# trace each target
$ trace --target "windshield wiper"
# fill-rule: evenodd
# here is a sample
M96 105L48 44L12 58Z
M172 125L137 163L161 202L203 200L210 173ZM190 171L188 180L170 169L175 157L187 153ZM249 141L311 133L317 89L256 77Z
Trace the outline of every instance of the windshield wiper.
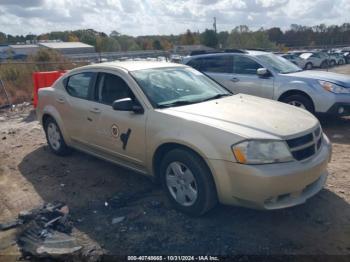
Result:
M190 101L186 100L178 100L173 102L162 104L160 104L156 107L161 108L166 108L178 106L187 105L192 104L199 103L207 101L216 99L227 96L231 96L233 94L217 94L217 95L201 100L194 100Z
M178 106L185 105L187 105L192 104L197 102L195 101L182 100L178 100L170 103L160 104L156 107L161 108L166 108Z
M222 97L231 96L233 95L231 94L218 94L213 96L200 101L201 102L212 100L218 99Z

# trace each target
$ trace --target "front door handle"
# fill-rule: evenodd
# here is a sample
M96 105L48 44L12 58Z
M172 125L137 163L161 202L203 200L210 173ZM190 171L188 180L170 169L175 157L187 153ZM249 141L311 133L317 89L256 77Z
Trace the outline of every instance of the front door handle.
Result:
M65 101L63 98L57 98L56 100L57 102L62 104L66 102Z
M238 78L234 77L231 79L230 80L230 81L235 82L239 82L240 80Z
M89 110L91 111L90 112L97 114L100 114L101 112L99 108L93 108Z

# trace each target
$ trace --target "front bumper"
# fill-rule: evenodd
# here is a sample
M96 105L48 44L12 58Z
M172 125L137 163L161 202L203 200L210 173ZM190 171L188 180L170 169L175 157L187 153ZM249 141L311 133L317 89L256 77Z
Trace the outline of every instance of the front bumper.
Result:
M350 115L350 94L336 94L328 92L326 94L323 92L315 96L314 99L315 111L316 113L325 114L337 115L339 116ZM339 109L343 107L344 111L340 113Z
M350 115L350 103L335 103L327 112L327 114L334 115L342 116L346 116Z
M224 204L237 205L260 209L276 209L289 207L304 203L309 198L314 195L322 189L328 176L327 165L331 157L331 145L327 137L325 136L324 142L319 152L310 159L305 161L295 161L287 163L260 165L244 165L237 163L219 160L209 160L212 168L220 202Z

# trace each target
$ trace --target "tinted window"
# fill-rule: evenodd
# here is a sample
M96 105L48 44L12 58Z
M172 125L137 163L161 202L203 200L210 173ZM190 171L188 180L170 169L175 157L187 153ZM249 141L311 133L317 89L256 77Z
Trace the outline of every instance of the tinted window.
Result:
M86 73L82 73L70 76L67 83L66 88L67 92L72 96L84 99L88 99L89 97L89 90L93 79L95 74L90 72L84 72Z
M202 65L201 70L205 72L220 73L232 73L233 71L233 57L229 55L224 55L226 56L215 56L207 57L203 58L203 62Z
M188 62L187 65L192 67L200 71L201 69L202 59L200 58L196 58L198 59L193 59Z
M95 95L95 99L100 102L106 104L110 105L116 100L126 98L132 98L133 96L131 91L127 84L123 79L118 76L110 74L104 73L100 74L99 74L97 87Z
M263 67L258 64L258 63L251 59L247 57L241 56L235 56L234 61L234 72L237 74L255 74L257 73L257 69Z

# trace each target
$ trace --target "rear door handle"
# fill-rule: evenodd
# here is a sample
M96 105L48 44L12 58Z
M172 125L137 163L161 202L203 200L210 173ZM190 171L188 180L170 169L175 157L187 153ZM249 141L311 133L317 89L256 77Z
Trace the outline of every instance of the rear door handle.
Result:
M240 80L238 78L234 77L231 79L230 80L230 81L235 82L239 82Z
M91 111L90 112L97 114L101 113L100 109L98 108L93 108L89 110Z
M63 98L57 98L56 100L57 102L62 104L66 102L65 101Z

